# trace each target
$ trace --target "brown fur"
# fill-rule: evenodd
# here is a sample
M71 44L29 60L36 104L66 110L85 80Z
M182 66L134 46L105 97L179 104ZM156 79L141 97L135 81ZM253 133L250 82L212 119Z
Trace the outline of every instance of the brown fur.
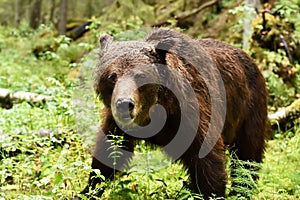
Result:
M186 98L186 104L182 105L193 109L197 107L200 113L200 120L196 136L189 148L180 158L191 174L191 188L196 192L201 192L206 199L212 194L224 197L227 178L225 170L225 145L233 146L239 159L261 162L265 146L267 119L267 94L264 79L255 63L240 49L212 40L194 40L176 31L167 29L155 29L144 41L112 42L111 38L105 36L101 38L104 47L101 51L99 64L95 72L95 90L102 100L105 106L104 122L102 126L103 132L108 135L112 133L120 135L125 133L117 125L112 113L112 108L115 104L115 100L112 94L114 90L118 94L131 89L134 82L124 74L140 65L160 63L166 67L157 66L157 70L164 75L166 81L173 81L176 85L175 90L180 91L182 96ZM137 106L134 108L132 116L137 124L143 126L150 122L148 112L150 106L157 103L163 105L167 114L167 121L162 130L156 135L145 140L160 146L166 146L176 134L180 121L180 108L179 103L172 91L165 87L154 85L147 85L135 92L130 97ZM227 107L226 119L222 134L213 148L207 156L200 159L198 153L206 135L211 115L211 109L210 96L203 77L199 74L195 65L202 66L207 73L214 73L207 65L207 56L210 56L220 72L226 89ZM114 170L97 160L96 156L108 156L110 152L106 148L108 147L103 135L97 141L92 168L99 169L106 178L111 178ZM197 102L187 96L184 80L188 80L196 95ZM133 152L134 138L125 134L125 147L127 151ZM92 179L93 173L90 174L89 186L94 190L96 182L101 182L101 179ZM120 166L128 162L129 158L125 155L117 161ZM156 80L144 71L135 73L135 77L145 73L150 80ZM188 129L195 116L189 116L189 122L183 125ZM173 72L178 72L182 77L175 77ZM173 152L167 152L171 157ZM88 188L81 193L87 193ZM180 57L183 51L185 56ZM99 195L104 191L100 190Z

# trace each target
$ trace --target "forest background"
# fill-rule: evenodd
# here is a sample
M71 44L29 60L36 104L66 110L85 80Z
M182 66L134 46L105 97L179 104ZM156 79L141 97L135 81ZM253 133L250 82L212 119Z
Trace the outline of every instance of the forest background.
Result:
M93 92L91 87L92 73L97 61L98 39L102 33L112 34L117 41L140 39L148 33L152 27L166 27L175 28L196 38L213 38L244 49L258 64L266 80L269 93L268 107L270 120L272 125L272 134L269 140L264 161L259 172L260 178L257 184L246 179L251 173L241 168L240 182L245 183L245 187L236 189L244 192L242 196L229 196L225 199L239 199L243 198L260 199L300 199L300 62L300 0L294 0L119 0L4 0L0 1L0 199L62 199L69 198L77 194L85 187L90 170L91 156L90 152L95 134L95 129L101 122L98 113L101 103L94 99ZM106 189L102 199L199 199L199 195L193 193L186 187L188 176L186 171L179 162L172 164L170 159L157 148L142 142L136 145L137 152L131 163L131 168L125 172L117 175L116 181L103 183ZM81 98L87 98L88 104L78 106L75 100L85 101ZM228 154L228 164L232 157ZM248 186L255 188L249 191ZM228 185L228 193L232 189Z

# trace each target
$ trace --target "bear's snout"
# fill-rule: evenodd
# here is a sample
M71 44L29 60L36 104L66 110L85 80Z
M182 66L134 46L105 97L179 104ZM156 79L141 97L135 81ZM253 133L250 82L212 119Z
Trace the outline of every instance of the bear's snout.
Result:
M135 104L133 100L130 98L119 98L116 102L116 108L117 114L120 119L124 121L127 121L131 119L132 117L132 112L134 108Z

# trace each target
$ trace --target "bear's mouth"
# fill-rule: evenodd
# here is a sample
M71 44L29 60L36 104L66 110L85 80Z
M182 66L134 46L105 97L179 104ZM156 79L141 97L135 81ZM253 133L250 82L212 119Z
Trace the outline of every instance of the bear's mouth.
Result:
M120 129L122 130L126 133L130 132L131 131L136 129L136 125L134 121L134 118L130 116L126 115L122 116L119 116L115 117L115 120Z
M133 117L131 113L118 113L118 117L117 115L118 119L118 121L122 123L126 123L126 124L130 122L131 121L133 121Z

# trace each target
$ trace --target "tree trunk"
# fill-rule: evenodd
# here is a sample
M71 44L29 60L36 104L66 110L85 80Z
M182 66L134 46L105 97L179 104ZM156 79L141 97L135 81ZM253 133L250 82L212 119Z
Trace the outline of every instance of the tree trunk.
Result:
M273 128L273 129L277 129L278 125L279 126L283 129L287 124L291 123L295 120L300 120L300 99L297 99L290 105L286 107L281 109L274 113L268 115L270 121Z
M14 19L15 23L15 27L17 27L19 25L20 19L20 14L19 9L20 7L19 0L15 0L15 5L14 6L15 8L14 13L15 11L14 15L15 14L14 18L16 19Z
M40 24L41 12L42 0L35 0L35 1L32 7L30 19L30 27L34 29L37 29Z
M49 22L52 22L50 23L55 24L54 19L55 10L56 6L56 0L51 0L51 6L50 13Z
M248 51L250 47L250 41L252 34L253 30L252 23L253 18L254 20L255 14L255 10L259 10L260 3L259 0L245 0L244 16L243 33L243 49L246 51Z
M94 10L93 5L93 0L89 0L86 5L86 15L85 13L86 17L91 18L93 14Z
M68 4L67 0L60 0L60 4L59 17L58 27L58 31L60 35L64 35L66 34L66 30L67 16L67 4Z

